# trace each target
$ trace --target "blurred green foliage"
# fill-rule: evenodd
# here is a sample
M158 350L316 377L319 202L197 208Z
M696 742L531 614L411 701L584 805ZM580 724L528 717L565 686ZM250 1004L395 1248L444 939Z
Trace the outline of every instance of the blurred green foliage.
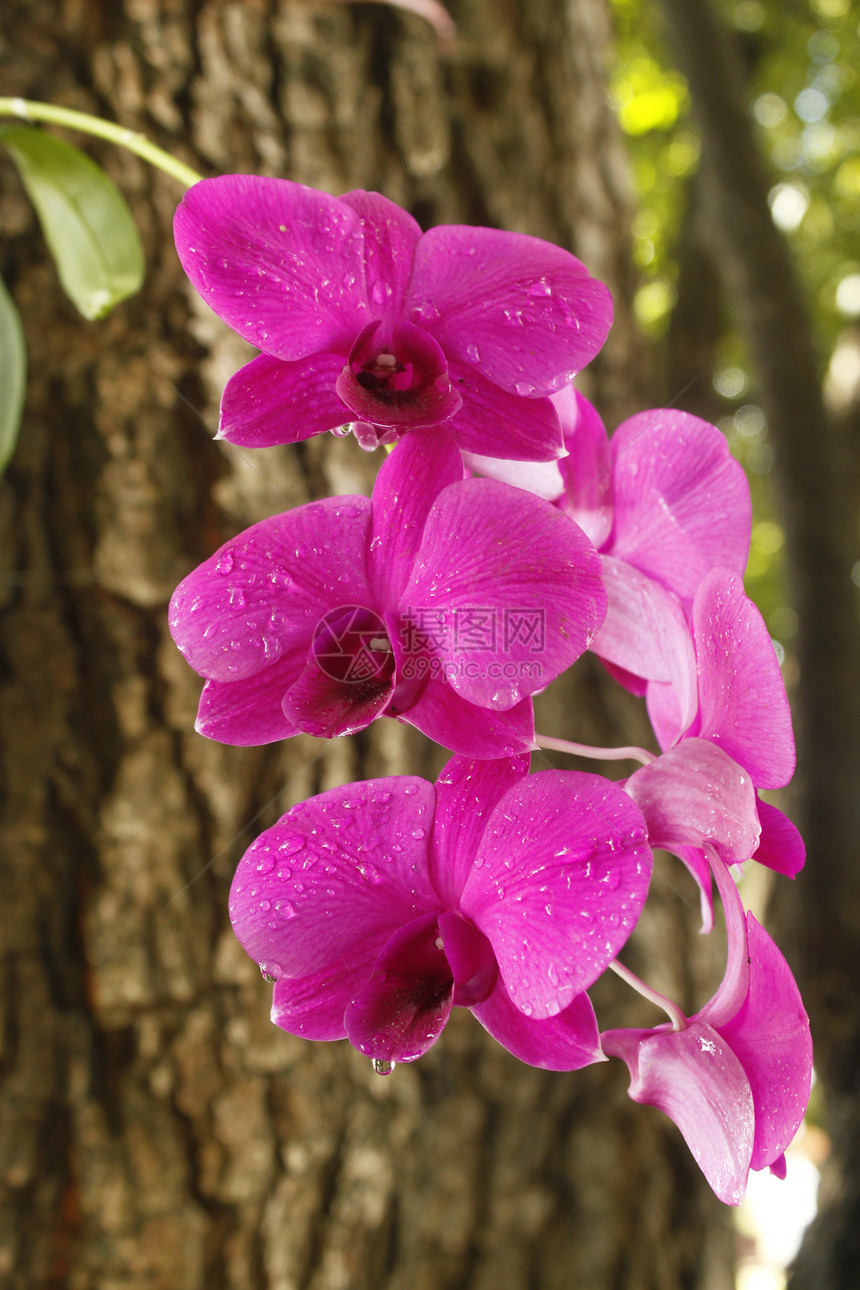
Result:
M721 12L739 45L749 82L749 108L773 179L769 198L774 221L789 238L807 292L823 374L841 343L860 318L860 12L853 0L720 0ZM656 341L665 335L678 289L677 249L687 203L688 181L699 164L699 139L689 114L689 94L683 77L673 68L658 0L613 0L618 56L611 77L611 91L621 125L627 136L639 204L633 227L635 263L642 276L634 304L641 327ZM719 422L750 478L755 517L746 588L759 605L775 640L786 647L798 626L789 604L783 559L784 535L777 520L768 478L773 458L763 414L757 404L743 344L729 323L715 354L711 378L717 408L726 410Z

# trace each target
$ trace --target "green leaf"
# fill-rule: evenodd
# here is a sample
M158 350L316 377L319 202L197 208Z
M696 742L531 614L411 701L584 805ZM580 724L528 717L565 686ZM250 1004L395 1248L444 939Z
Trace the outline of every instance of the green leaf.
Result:
M88 319L102 318L119 302L137 291L143 282L144 254L133 218L123 196L101 168L78 149L44 131L24 126L0 128L0 141L8 148L37 212L64 289L81 313Z
M0 473L4 469L13 454L18 435L26 383L26 348L22 326L17 309L2 280L0 280L0 392Z

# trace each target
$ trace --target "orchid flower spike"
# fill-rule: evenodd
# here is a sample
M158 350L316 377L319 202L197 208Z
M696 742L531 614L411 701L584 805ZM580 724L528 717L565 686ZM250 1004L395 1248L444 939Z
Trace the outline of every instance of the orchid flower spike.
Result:
M283 179L230 175L201 181L186 192L175 218L176 247L184 269L200 295L228 325L263 352L229 381L222 400L220 435L234 443L254 447L299 441L326 430L353 429L362 447L393 442L410 430L444 423L463 449L520 460L552 460L564 451L559 417L547 396L568 384L602 347L612 319L610 294L573 255L538 238L486 228L438 226L424 234L409 214L377 193L356 191L337 198Z
M239 940L267 977L275 978L272 1020L290 1033L314 1040L346 1039L383 1069L421 1057L438 1038L454 1006L468 1007L491 1034L522 1061L550 1069L574 1069L602 1059L593 1009L585 992L612 961L634 927L646 897L653 860L640 811L625 793L598 775L548 770L528 777L528 756L490 761L450 760L435 785L414 777L393 777L335 788L292 808L253 844L239 864L231 890L230 915Z

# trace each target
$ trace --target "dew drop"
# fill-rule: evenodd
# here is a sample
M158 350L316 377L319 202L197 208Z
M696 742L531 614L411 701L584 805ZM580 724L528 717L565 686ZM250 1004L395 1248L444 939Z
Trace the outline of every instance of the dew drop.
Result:
M385 1059L373 1059L372 1066L374 1073L381 1076L387 1076L391 1074L395 1067L395 1062Z
M222 576L226 576L230 574L234 568L235 560L233 552L228 549L221 554L216 564L216 569Z
M284 839L279 846L279 850L282 854L289 855L295 854L306 846L306 839L300 835L294 835Z

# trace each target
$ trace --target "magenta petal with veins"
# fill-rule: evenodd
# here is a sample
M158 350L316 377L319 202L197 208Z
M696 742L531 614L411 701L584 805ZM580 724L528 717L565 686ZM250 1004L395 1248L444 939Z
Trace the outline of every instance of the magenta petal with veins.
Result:
M627 937L644 901L652 863L641 814L621 789L597 776L549 771L528 778L526 757L480 761L455 756L434 785L412 777L396 777L339 787L295 806L249 848L238 867L231 890L230 913L237 936L248 953L276 980L272 1019L292 1033L318 1039L348 1038L358 1050L380 1063L416 1060L436 1041L455 1005L473 1009L485 1027L522 1060L551 1069L573 1069L602 1059L593 1010L585 993Z
M170 631L189 662L207 681L197 727L210 737L237 744L259 743L300 733L328 737L354 733L386 714L411 723L457 753L498 758L530 749L534 736L531 698L579 657L603 619L606 601L598 555L576 524L552 506L513 487L490 480L463 479L463 465L452 436L440 429L414 432L391 453L378 475L372 498L344 497L309 504L260 522L225 545L178 586L170 605Z
M229 174L200 182L186 192L175 217L176 250L193 285L215 313L263 353L231 380L222 403L220 434L230 441L252 445L291 442L346 424L353 424L363 448L391 442L415 428L446 425L463 448L491 456L545 461L563 452L559 420L546 395L565 386L599 351L609 330L613 310L608 290L571 254L538 238L491 229L441 225L424 234L411 216L379 194L357 191L335 198L287 180Z

